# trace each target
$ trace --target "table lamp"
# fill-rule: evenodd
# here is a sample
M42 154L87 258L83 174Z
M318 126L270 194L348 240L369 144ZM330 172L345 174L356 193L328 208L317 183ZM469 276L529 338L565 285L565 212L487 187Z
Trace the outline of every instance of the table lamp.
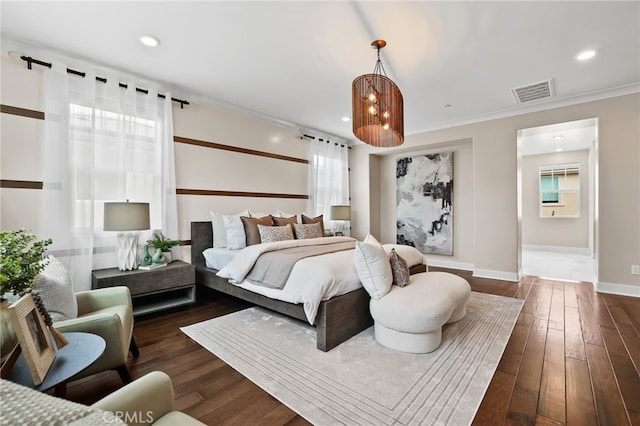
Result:
M330 207L330 219L336 221L350 221L350 206L346 205L335 205ZM336 235L343 235L343 232L336 232ZM350 227L347 227L345 223L345 229L350 229Z
M139 232L129 232L150 229L149 203L127 202L104 202L104 231L118 231L117 267L123 271L138 269L138 250Z

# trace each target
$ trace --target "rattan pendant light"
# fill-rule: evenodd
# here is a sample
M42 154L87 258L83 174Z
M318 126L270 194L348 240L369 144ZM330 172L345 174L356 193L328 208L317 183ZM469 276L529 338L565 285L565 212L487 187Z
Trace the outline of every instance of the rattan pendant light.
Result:
M376 40L370 45L377 50L377 61L372 74L367 74L357 77L352 83L352 114L353 132L356 137L367 144L377 147L393 147L401 145L404 141L403 98L399 88L392 80L387 77L380 58L380 50L386 46L386 42L382 40Z

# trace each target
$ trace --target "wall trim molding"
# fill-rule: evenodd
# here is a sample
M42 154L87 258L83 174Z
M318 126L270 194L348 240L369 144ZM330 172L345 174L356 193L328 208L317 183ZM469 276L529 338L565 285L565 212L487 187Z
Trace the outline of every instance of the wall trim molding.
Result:
M174 142L187 144L209 148L217 149L264 157L300 163L309 164L309 160L262 151L221 144L217 143L183 137L174 135Z
M523 244L522 247L523 250L538 251L548 251L566 253L585 255L589 255L590 251L588 247L581 247L559 246L537 245L533 245Z
M424 255L425 263L429 266L439 267L460 270L469 271L473 271L474 268L472 263L445 260L443 259L438 259L430 258Z
M473 271L473 275L474 277L494 279L506 281L519 282L521 278L518 273L484 269L474 268Z
M619 295L640 298L640 287L631 285L621 284L607 283L596 281L595 280L594 287L597 292Z
M306 194L288 194L278 193L256 192L230 191L216 190L183 189L179 188L175 190L177 195L191 195L214 196L250 197L265 198L275 198L298 199L307 199L310 197Z
M44 112L40 111L23 108L8 105L0 104L0 113L4 113L24 117L37 119L44 120L45 116Z
M0 182L0 188L28 189L32 189L41 190L43 189L43 182L39 181L34 181L12 180L8 180L2 179Z

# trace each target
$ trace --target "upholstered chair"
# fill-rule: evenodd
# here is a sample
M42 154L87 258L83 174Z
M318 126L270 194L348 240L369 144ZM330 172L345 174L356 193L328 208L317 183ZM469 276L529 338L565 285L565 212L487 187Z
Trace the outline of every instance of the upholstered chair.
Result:
M126 365L129 351L136 357L140 354L133 338L133 314L131 296L128 287L122 286L99 289L74 293L69 273L62 263L50 255L48 266L36 277L33 294L38 294L51 317L55 328L61 332L84 332L99 335L105 340L106 348L103 354L90 366L70 379L74 380L107 370L116 370L125 384L132 381Z
M175 410L173 390L170 378L164 372L154 371L123 387L92 405L87 406L49 395L0 378L0 398L2 405L0 412L0 423L4 426L32 424L115 425L125 424L132 425L165 425L196 426L204 424L187 415Z
M204 424L183 413L174 409L174 395L171 380L165 372L153 371L109 395L92 405L94 408L115 413L119 418L130 426L145 425L151 424L156 425L179 425L183 426L198 425Z

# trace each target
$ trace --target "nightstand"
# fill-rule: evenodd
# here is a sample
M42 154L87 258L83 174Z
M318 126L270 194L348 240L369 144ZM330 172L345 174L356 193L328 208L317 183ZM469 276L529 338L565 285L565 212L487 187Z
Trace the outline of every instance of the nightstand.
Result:
M195 267L185 262L176 260L163 267L151 270L142 270L122 271L117 268L102 269L92 271L92 289L119 286L127 286L130 290L132 298L134 316L137 316L166 309L190 304L195 302Z

